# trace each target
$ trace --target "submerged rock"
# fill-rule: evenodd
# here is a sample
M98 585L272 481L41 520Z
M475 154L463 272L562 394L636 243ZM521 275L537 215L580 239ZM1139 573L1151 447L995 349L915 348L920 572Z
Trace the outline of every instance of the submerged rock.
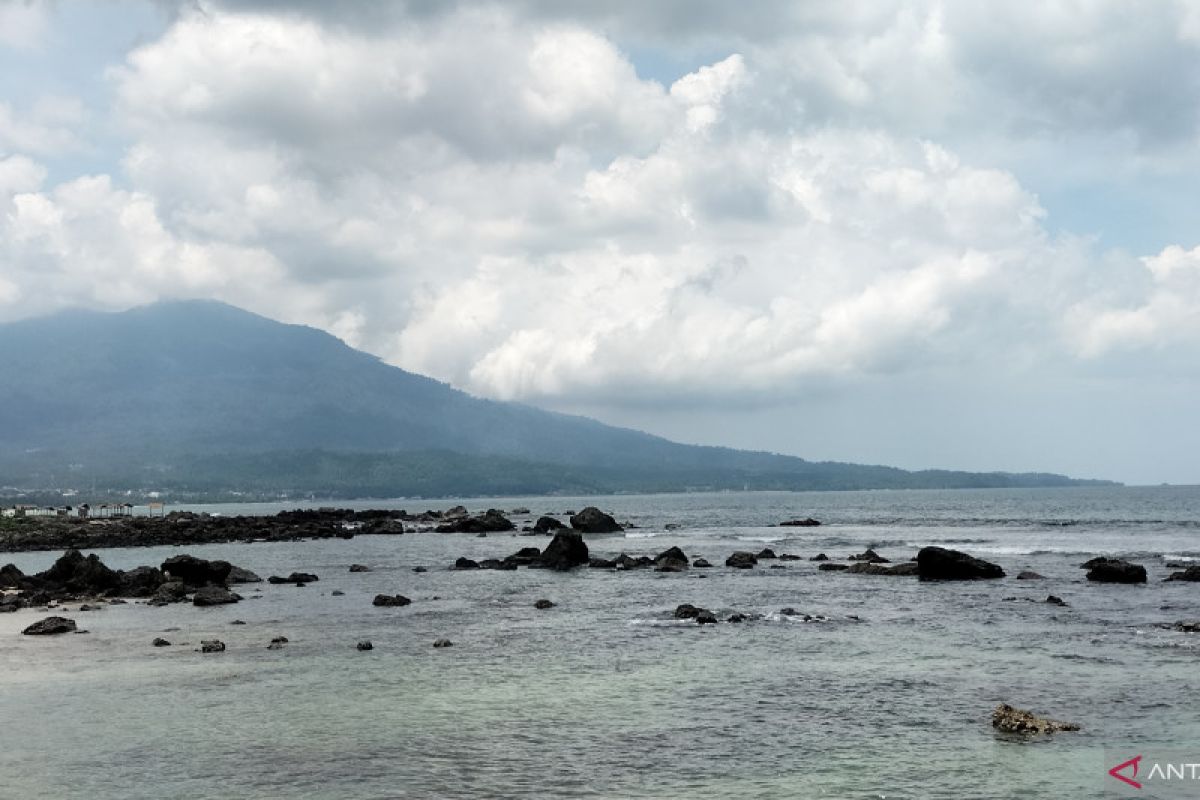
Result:
M1179 621L1174 624L1173 628L1177 631L1189 633L1200 633L1200 620L1192 620L1188 621Z
M919 572L919 564L912 562L906 562L890 566L887 562L882 563L865 561L860 561L846 568L847 573L852 573L891 576L917 576ZM823 569L828 565L823 565L819 568Z
M818 520L809 517L807 518L790 520L779 523L779 526L784 527L813 527L822 525Z
M359 651L369 651L373 649L373 643L369 640L359 640L356 645L356 649Z
M774 550L768 547L769 548L763 548L755 557L760 560L776 559L777 556Z
M293 572L286 577L277 576L273 575L268 578L268 582L275 585L286 584L294 584L298 586L309 583L319 581L319 577L314 574L297 572Z
M479 563L471 559L465 557L461 557L456 560L453 569L458 570L468 570L479 569L480 567Z
M918 575L921 581L994 579L1004 577L1005 573L999 566L959 551L935 546L921 548L917 555Z
M1065 607L1069 605L1061 598L1057 596L1053 595L1048 595L1043 603Z
M152 642L152 646L157 647L162 647L171 646L171 642L164 638L160 637L156 637Z
M742 569L749 569L754 567L757 563L757 558L754 554L747 551L737 551L728 558L725 563L727 567Z
M263 580L260 576L250 570L235 566L233 566L230 571L226 579L226 583L231 585L236 584L258 583Z
M352 564L349 568L349 573L362 573L371 571L369 567L365 565L361 564Z
M1017 580L1043 580L1044 576L1036 572L1028 570L1023 570L1016 577Z
M690 604L685 603L677 606L673 614L675 619L694 619L703 609Z
M211 640L202 640L201 645L200 652L205 653L211 653L224 652L227 646L222 641L215 639Z
M570 516L570 523L572 528L585 533L608 533L619 532L623 530L622 526L617 523L613 517L593 506L587 506L578 513Z
M1076 731L1080 729L1077 724L1052 720L1036 716L1030 712L1015 708L1007 704L1001 704L993 711L992 720L992 726L998 730L1008 733L1029 734L1048 734L1063 731Z
M536 547L523 547L516 552L505 558L504 561L518 566L528 566L538 561L541 556L541 551Z
M692 566L696 568L711 568L712 564L708 560L704 558L697 558L692 562Z
M1176 581L1195 582L1200 581L1200 566L1187 566L1184 570L1172 573L1165 581Z
M1119 559L1106 559L1091 567L1087 573L1086 577L1088 581L1104 583L1135 584L1147 582L1147 573L1144 566L1138 565Z
M239 602L243 597L222 586L207 585L197 590L193 597L193 605L198 606L212 606Z
M379 594L374 597L372 604L377 607L401 607L409 605L412 601L408 598L398 594L391 596L383 594Z
M477 533L498 532L515 530L516 526L500 511L496 509L488 509L485 513L471 517L467 516L456 517L436 527L436 532L443 533Z
M808 560L816 562L820 562L829 561L828 556L824 553L819 553Z
M444 638L439 638L433 642L433 648L447 648L453 646L453 642L448 639Z
M551 601L547 599L540 599L535 602L534 606L536 609L543 610L553 608L557 605Z
M58 635L76 631L77 627L75 621L61 616L50 616L28 626L21 633L25 635Z
M837 563L821 563L817 569L821 571L846 571L849 569L849 565Z
M702 609L696 615L695 620L697 624L716 624L718 621L713 612Z

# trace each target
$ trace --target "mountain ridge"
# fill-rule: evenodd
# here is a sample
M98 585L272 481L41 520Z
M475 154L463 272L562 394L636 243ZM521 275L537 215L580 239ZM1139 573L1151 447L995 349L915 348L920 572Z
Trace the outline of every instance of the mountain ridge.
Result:
M195 484L200 492L233 491L237 482L271 492L305 492L320 488L322 463L347 496L390 489L393 495L490 493L488 487L523 487L539 493L567 490L594 492L699 488L913 488L1072 485L1081 481L1047 473L977 473L943 470L907 471L885 466L819 462L773 453L677 443L654 435L520 404L476 398L441 382L394 367L316 328L281 323L216 301L167 301L120 312L74 311L0 325L0 368L10 376L0 388L0 483L66 481L73 476L128 488ZM453 480L454 471L476 474L488 459L493 469L516 471L493 480ZM417 475L404 461L424 462L431 475ZM231 485L218 486L223 469Z

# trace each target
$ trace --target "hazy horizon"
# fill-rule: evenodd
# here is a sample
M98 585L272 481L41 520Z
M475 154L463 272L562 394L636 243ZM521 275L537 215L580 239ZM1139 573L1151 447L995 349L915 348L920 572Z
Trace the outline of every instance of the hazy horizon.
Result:
M1200 176L1200 10L1186 2L1019 5L935 2L761 3L746 11L723 3L407 2L346 6L306 2L0 2L0 322L76 307L115 311L169 298L216 299L278 320L315 326L389 363L482 396L578 414L685 442L779 452L814 460L982 471L1041 471L1139 484L1200 484L1195 402L1200 389L1200 259L1195 192Z

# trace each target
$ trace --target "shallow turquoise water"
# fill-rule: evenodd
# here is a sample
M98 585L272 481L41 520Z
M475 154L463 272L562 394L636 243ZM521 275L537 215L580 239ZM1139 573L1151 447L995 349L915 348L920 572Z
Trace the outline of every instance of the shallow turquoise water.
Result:
M1010 578L977 584L922 584L912 579L821 573L808 561L746 571L717 569L679 574L597 571L452 572L445 569L457 556L503 556L542 538L424 534L281 544L217 545L189 549L267 574L312 570L322 579L306 587L256 585L241 604L219 608L120 606L70 615L91 633L44 640L16 635L38 612L0 615L0 797L123 798L408 798L451 797L923 798L1098 797L1105 791L1105 750L1163 745L1200 751L1200 721L1194 709L1200 637L1154 627L1158 623L1200 617L1200 585L1163 584L1166 558L1200 557L1200 492L1193 490L1080 489L1051 491L697 495L468 501L470 508L529 506L535 514L597 504L640 526L624 535L589 538L594 555L655 554L674 543L719 565L735 548L845 557L872 544L894 560L907 559L921 544L941 541L1001 563ZM1083 725L1083 731L1027 742L999 737L989 727L990 710L1001 700ZM1134 553L1152 575L1145 587L1090 586L1077 566L1083 554ZM768 616L744 625L698 626L671 621L670 610L682 602ZM159 562L179 549L100 550L115 568ZM809 513L833 524L817 529L770 528L772 522ZM371 596L400 591L415 601L407 608L373 609ZM57 553L11 555L26 572L46 567ZM213 635L228 643L227 653L202 656L192 648ZM808 624L774 613L786 605L830 620ZM1003 598L1043 599L1049 592L1067 599L1069 609ZM1026 567L1042 572L1047 581L1017 582L1010 577ZM265 649L276 634L291 639L282 651ZM560 604L545 612L532 608L539 596ZM149 646L156 634L177 643L169 649ZM372 653L354 650L359 638L374 640ZM368 574L346 572L357 561L374 567ZM455 641L452 649L431 648L439 636Z

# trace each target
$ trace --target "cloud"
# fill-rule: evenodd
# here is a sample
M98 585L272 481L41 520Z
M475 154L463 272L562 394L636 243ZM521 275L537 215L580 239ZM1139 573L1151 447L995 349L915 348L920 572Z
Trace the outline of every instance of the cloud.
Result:
M0 46L21 50L36 49L41 43L48 29L49 17L48 3L29 0L3 0L0 4Z
M47 96L39 99L31 108L18 109L7 103L0 102L0 153L6 151L42 155L60 154L81 149L82 145L78 132L86 118L82 103L76 98Z

